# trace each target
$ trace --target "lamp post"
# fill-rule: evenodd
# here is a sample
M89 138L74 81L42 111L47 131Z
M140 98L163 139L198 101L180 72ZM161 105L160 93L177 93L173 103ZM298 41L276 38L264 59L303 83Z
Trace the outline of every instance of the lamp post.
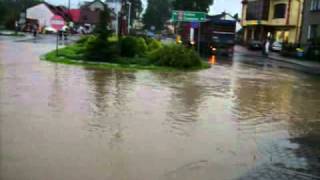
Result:
M128 34L130 34L130 30L131 16L131 9L132 3L128 1L127 2L128 6L129 5L128 20L127 23L128 21Z
M118 28L119 30L119 19L118 14L119 16L118 12L119 14L117 7L117 0L113 0L114 5L113 10L114 8L114 12L116 16L115 19L116 17L115 31L117 37L119 33L119 32Z

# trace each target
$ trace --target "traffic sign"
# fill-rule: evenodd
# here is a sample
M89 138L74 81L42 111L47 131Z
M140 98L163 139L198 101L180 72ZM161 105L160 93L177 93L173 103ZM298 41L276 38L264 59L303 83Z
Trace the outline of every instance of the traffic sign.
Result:
M200 24L199 22L192 22L191 24L192 28L196 28L194 29L199 28Z
M52 27L53 28L58 31L63 30L61 29L65 26L65 22L64 19L60 16L56 15L52 17L50 23Z
M206 13L204 12L187 11L179 11L173 10L172 13L172 21L177 22L177 21L190 22L204 22L206 19Z

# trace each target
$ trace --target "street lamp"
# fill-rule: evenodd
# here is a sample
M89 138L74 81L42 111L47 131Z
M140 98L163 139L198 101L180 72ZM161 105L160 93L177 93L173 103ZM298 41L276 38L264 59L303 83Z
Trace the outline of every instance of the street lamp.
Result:
M115 28L116 36L118 36L119 30L118 31L119 25L119 17L117 16L119 16L118 12L119 14L117 7L117 0L113 0L114 5L113 3L114 8L113 6L114 12L116 15L116 21Z
M131 16L131 9L132 3L128 1L127 2L127 3L129 6L128 21L128 34L130 34L130 30Z

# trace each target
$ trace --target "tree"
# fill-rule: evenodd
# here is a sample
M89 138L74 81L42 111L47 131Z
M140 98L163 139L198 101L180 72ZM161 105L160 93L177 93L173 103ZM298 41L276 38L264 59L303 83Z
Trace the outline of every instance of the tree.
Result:
M157 29L155 30L162 30L166 21L170 18L170 1L168 0L148 0L148 6L145 13L143 17L143 22L145 26L146 29L151 29L149 28L153 26Z
M209 6L213 4L213 0L174 0L173 2L173 6L175 10L182 10L193 11L197 11L208 12L209 10Z
M117 52L116 45L112 42L110 42L108 38L110 37L112 33L110 29L108 28L110 20L111 20L110 11L106 6L100 13L99 23L95 29L95 35L97 35L90 38L89 38L86 44L85 48L85 52L84 54L88 59L98 61L108 61L108 62L112 61L117 54L116 50Z
M14 22L19 19L20 13L25 11L28 8L32 6L42 2L42 0L0 0L0 24L5 25L6 25L7 28L13 28L14 26Z
M109 23L111 19L110 13L110 9L106 6L105 6L104 10L100 11L99 20L99 24L98 22L96 29L95 27L95 32L97 35L99 39L107 40L107 38L111 35L111 31L108 28Z
M139 19L141 13L143 9L141 0L128 0L128 3L129 1L132 5L131 10L131 19L130 17L131 21L130 21L132 25L133 21L133 20L138 19Z

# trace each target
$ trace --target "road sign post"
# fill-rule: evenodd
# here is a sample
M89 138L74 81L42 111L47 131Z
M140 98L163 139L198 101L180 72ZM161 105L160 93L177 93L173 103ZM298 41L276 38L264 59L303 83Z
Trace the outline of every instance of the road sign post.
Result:
M177 21L188 22L202 22L206 21L206 13L204 12L187 11L178 11L174 10L172 13L172 21L177 22Z
M190 37L192 33L191 34L192 29L198 28L198 46L197 48L200 55L200 50L201 32L201 22L205 22L206 20L206 13L204 12L186 11L178 11L174 10L173 12L172 10L172 16L171 18L172 22L189 22L193 23L191 24L192 26L190 30Z
M50 23L52 28L53 28L57 31L56 46L56 56L58 56L58 52L59 38L59 30L60 32L65 25L65 22L63 18L60 16L56 15L52 17Z

